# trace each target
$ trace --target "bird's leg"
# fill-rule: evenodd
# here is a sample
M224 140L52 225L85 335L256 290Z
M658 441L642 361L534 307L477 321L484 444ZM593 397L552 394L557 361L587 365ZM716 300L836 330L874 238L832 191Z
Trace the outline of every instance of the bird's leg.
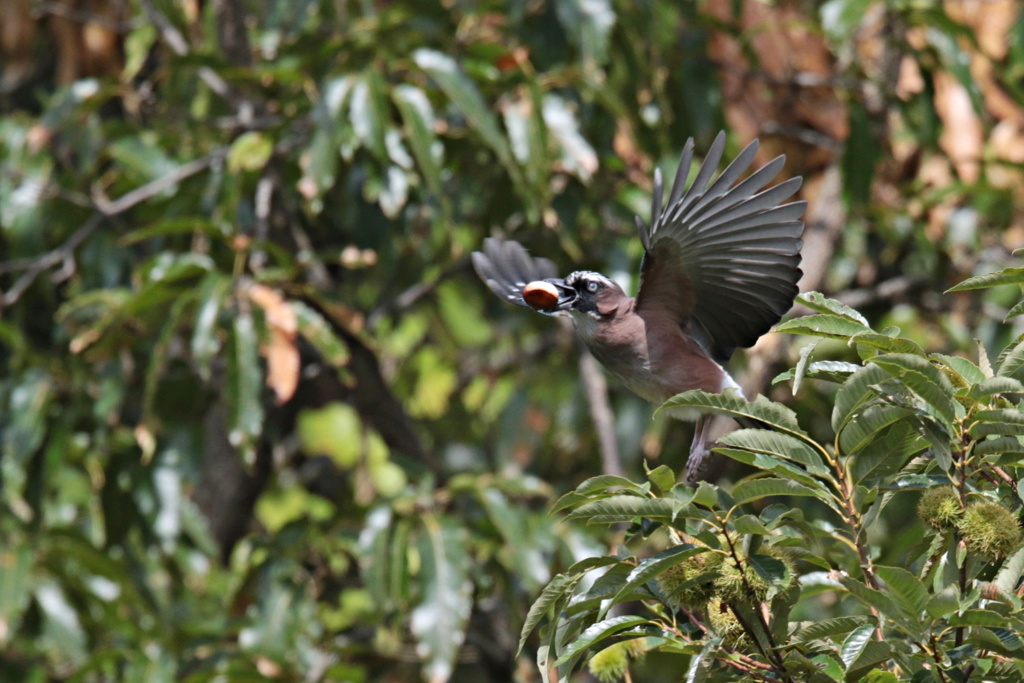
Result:
M694 435L687 464L687 482L692 485L698 481L701 473L702 466L709 453L707 441L714 414L701 414L696 421Z

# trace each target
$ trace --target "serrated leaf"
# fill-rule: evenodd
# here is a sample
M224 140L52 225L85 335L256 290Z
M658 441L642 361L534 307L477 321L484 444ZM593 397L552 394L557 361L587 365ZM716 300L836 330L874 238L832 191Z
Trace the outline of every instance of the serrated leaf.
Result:
M895 599L898 604L909 614L917 618L920 612L924 610L929 598L929 594L923 583L913 574L901 568L878 565L875 569L876 573L885 581L888 591Z
M976 438L991 435L1024 435L1024 412L1011 409L977 410L974 414L975 421L969 427L970 434Z
M584 504L568 515L568 519L584 519L589 524L604 524L629 521L638 517L673 521L687 506L689 502L668 498L643 498L627 495L614 495L607 498Z
M1000 590L1010 593L1016 591L1021 578L1024 574L1024 548L1021 548L1005 560L996 577L993 582Z
M716 654L720 648L722 641L722 637L715 637L708 640L707 642L698 654L691 658L690 666L685 679L685 683L703 683L708 680L713 662Z
M861 654L875 633L875 627L871 625L864 625L856 628L845 638L840 648L840 657L847 670Z
M857 453L872 443L879 433L896 423L913 416L914 412L908 409L887 405L871 405L857 415L856 419L849 422L839 435L839 444L842 453L848 455Z
M941 354L929 354L929 359L936 360L944 364L959 374L964 380L970 384L974 384L979 383L985 380L987 376L983 369L969 360L958 356L952 356Z
M789 320L774 326L773 331L781 333L798 334L845 340L860 334L871 331L869 327L857 321L843 316L831 314L813 314Z
M986 456L986 460L991 464L1011 462L1024 458L1024 446L1018 436L1005 436L976 441L971 454Z
M850 342L862 347L898 354L907 354L925 357L926 353L917 343L909 339L870 332L866 332L852 337Z
M865 605L874 608L881 615L891 619L910 632L918 633L921 627L920 619L907 614L903 609L899 609L892 598L885 593L867 586L860 581L851 577L844 576L839 578L840 582L847 591Z
M539 623L542 618L547 615L551 608L571 593L583 575L557 574L543 590L538 598L531 606L528 612L521 631L517 652L517 656L521 653L529 636Z
M980 275L969 278L963 281L957 285L947 290L946 293L989 288L1001 285L1010 284L1024 285L1024 268L1016 268L1010 267L997 272Z
M954 393L949 381L939 370L926 359L908 354L888 354L872 359L872 363L881 367L894 377L899 379L930 406L950 425L956 418L957 410L950 396Z
M617 475L605 474L592 477L585 480L576 487L575 492L580 495L588 496L598 492L603 493L617 493L612 489L624 489L645 497L649 494L647 487L636 483L624 477Z
M731 492L737 506L738 505L773 496L797 496L814 497L825 500L826 492L785 479L773 478L759 478L738 483ZM825 501L831 504L831 500Z
M626 615L613 617L597 622L586 629L564 650L555 662L556 667L564 664L577 654L597 643L619 632L647 622L648 620L643 617Z
M878 395L874 387L887 380L890 376L885 370L878 366L871 364L857 371L841 385L837 393L832 414L832 428L838 434L865 404L876 399Z
M858 364L839 361L816 361L809 364L804 373L804 379L812 379L840 383L844 382L849 376L864 367ZM795 369L778 374L772 381L773 385L780 382L794 379L796 374Z
M675 407L689 407L701 409L707 412L735 417L752 418L804 439L810 439L800 427L795 414L792 410L760 395L753 401L748 402L734 390L730 389L720 394L709 393L699 390L692 390L674 396L659 407L658 411Z
M760 429L741 429L726 435L718 440L719 444L741 448L754 452L769 454L803 465L807 471L820 476L830 476L830 472L824 463L819 452L806 442L783 433Z
M666 570L679 564L689 558L708 551L708 548L686 544L682 544L668 549L642 561L627 575L626 580L613 599L607 602L597 618L603 618L607 611L620 602L623 597L632 593Z
M796 302L820 313L835 314L847 318L868 327L868 322L864 316L851 307L837 300L826 297L818 292L808 292L797 295Z
M997 372L997 376L1011 377L1019 380L1024 381L1024 341L1020 341L1010 347L1001 354L999 361L999 368Z
M1024 383L1014 378L1010 377L997 376L985 380L972 386L968 392L972 399L979 400L997 394L1005 394L1024 393Z
M865 616L841 616L822 620L811 624L798 631L793 637L793 642L797 644L807 643L811 641L846 634L855 629L864 625L874 628L872 624L864 624L869 618Z

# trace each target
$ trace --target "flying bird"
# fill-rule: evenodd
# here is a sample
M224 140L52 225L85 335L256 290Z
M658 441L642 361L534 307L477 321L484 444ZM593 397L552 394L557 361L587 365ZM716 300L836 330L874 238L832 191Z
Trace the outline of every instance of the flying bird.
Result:
M715 178L725 147L725 133L718 134L690 185L686 184L694 157L694 139L686 142L667 202L662 203L664 187L659 169L654 174L650 226L637 215L636 224L644 250L638 294L631 298L617 282L600 273L580 270L561 279L552 260L531 256L520 243L489 238L471 258L477 274L500 299L550 315L570 316L583 343L607 371L640 397L659 405L676 394L695 389L716 393L740 387L724 366L736 349L750 347L791 309L802 273L800 267L805 201L785 203L803 183L799 176L765 189L784 167L785 156L779 156L745 178L759 147L755 139ZM697 481L709 450L708 431L712 416L684 408L668 409L669 416L697 423L687 466L688 480Z

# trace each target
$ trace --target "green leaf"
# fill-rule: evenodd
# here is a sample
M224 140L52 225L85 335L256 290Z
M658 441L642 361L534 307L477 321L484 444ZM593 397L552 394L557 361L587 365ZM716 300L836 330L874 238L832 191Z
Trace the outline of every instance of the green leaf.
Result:
M993 582L1000 589L1008 593L1016 591L1021 578L1024 574L1024 546L1006 559Z
M709 639L699 653L695 656L691 658L690 666L685 679L685 683L703 683L709 680L710 673L715 657L721 646L723 638L719 637L714 637Z
M838 434L844 429L846 425L858 412L866 404L876 399L878 394L874 387L889 379L889 374L881 367L871 364L854 373L839 389L836 396L832 414L832 428Z
M672 489L676 483L676 476L673 470L665 465L660 465L647 473L648 480L661 491L666 493Z
M881 432L896 423L912 417L915 413L909 409L888 405L871 405L860 412L854 420L850 421L840 433L839 438L839 446L842 453L846 455L854 454L862 450L871 444Z
M599 615L599 619L606 615L607 611L619 603L621 598L634 592L666 570L679 564L689 558L708 551L708 548L686 544L682 544L670 548L642 561L627 575L626 580L613 599L607 602Z
M522 627L517 652L517 658L521 653L529 636L539 623L542 618L550 612L552 607L571 594L583 574L557 574L544 589L541 594L531 606Z
M991 435L1024 435L1024 412L1011 409L998 409L996 410L982 410L974 413L975 420L969 427L970 434L976 438Z
M864 650L867 644L874 635L876 628L872 625L863 625L854 629L844 640L840 648L840 658L847 669L855 662Z
M521 506L511 504L504 494L493 486L478 491L478 496L490 519L500 533L505 542L505 549L502 555L509 558L508 562L519 580L531 594L547 582L550 576L546 559L539 548L529 523L525 516L526 512Z
M510 172L517 168L507 140L503 134L496 118L471 80L460 71L454 59L444 53L431 49L421 48L414 51L413 58L417 65L431 76L452 101L466 116L472 126ZM513 179L517 177L519 173L513 173Z
M839 578L840 583L856 598L865 605L875 609L881 615L891 619L907 630L915 633L919 631L921 627L920 619L907 614L904 609L899 609L892 597L880 591L869 587L860 581L851 577L845 576Z
M941 619L960 609L960 594L957 585L953 584L936 593L931 596L925 606L925 611L934 619Z
M885 581L888 592L907 613L915 618L925 609L929 599L929 594L923 583L913 574L901 568L877 565L875 569L878 575Z
M799 483L784 479L766 477L746 481L736 485L731 492L737 506L753 501L769 497L782 496L803 496L814 497L825 500L828 495L822 490L817 490ZM825 501L831 504L831 500Z
M938 413L949 426L956 418L957 412L954 401L950 398L954 392L949 380L928 360L914 355L904 354L890 354L872 358L872 363L881 367L893 376L899 379Z
M407 139L421 173L435 199L443 204L448 204L448 197L443 188L441 177L441 160L435 157L435 151L441 147L434 130L436 117L429 100L423 91L416 87L408 84L402 84L395 87L392 92L392 97L407 129Z
M348 364L350 356L348 347L338 336L326 319L317 311L301 301L290 300L289 304L296 315L298 333L315 348L325 362L335 368L340 370Z
M229 365L228 397L230 412L228 440L233 446L241 450L243 457L250 466L255 462L255 447L263 426L262 377L259 356L259 346L255 327L251 313L239 309L234 319L231 351Z
M555 662L556 666L564 664L577 654L605 639L621 631L646 623L647 619L643 617L626 615L613 617L597 622L586 629L563 651Z
M797 644L808 643L812 641L846 634L859 627L867 626L874 628L872 624L865 624L869 617L863 616L844 616L840 617L828 618L820 621L814 622L798 631L793 637L793 642Z
M790 409L759 395L754 401L748 402L734 390L730 389L720 394L709 393L699 390L692 390L674 396L659 407L658 411L676 407L688 407L702 409L707 412L737 417L752 418L804 439L810 439L800 427L795 413Z
M997 272L985 274L968 278L957 285L947 290L946 293L989 288L1001 285L1010 284L1024 285L1024 268L1014 268L1010 267Z
M222 343L217 334L218 316L227 300L231 286L231 280L219 273L210 273L198 287L197 300L197 308L191 342L192 356L201 377L208 380L210 376L212 362L221 349Z
M472 596L473 586L469 578L470 562L466 547L466 530L454 520L427 515L423 520L418 546L422 563L419 577L423 598L410 614L410 628L418 643L418 652L424 661L423 668L425 674L432 680L446 681L450 678L458 652L465 638L465 632L473 602Z
M969 609L957 614L950 615L949 620L950 627L973 626L977 626L995 628L1005 627L1008 622L1007 616L992 610L978 609Z
M27 543L11 543L9 538L5 549L0 551L0 622L15 631L30 597L33 584L37 579L33 570L35 554Z
M862 368L859 364L837 361L815 361L808 365L803 375L804 379L812 379L840 383L844 382L850 375ZM796 369L779 374L772 381L773 385L784 381L796 379Z
M929 359L942 363L956 372L969 384L975 384L984 381L987 377L983 369L969 360L958 356L952 356L940 354L929 354Z
M722 447L715 447L713 452L725 455L733 459L766 472L771 472L783 478L815 486L818 481L804 470L774 455Z
M385 140L385 134L389 119L388 107L381 77L375 70L368 70L360 76L353 85L349 102L349 120L356 137L382 162L388 158Z
M246 172L256 172L262 170L269 160L273 152L273 141L267 136L255 130L244 133L234 140L228 153L227 160L228 169L233 173Z
M774 586L785 586L789 584L792 578L790 571L786 564L776 558L767 555L757 554L751 554L746 558L749 564L761 578Z
M850 341L860 347L898 354L907 354L925 357L926 353L917 343L909 339L870 332L866 332L853 336Z
M1024 301L1020 301L1011 308L1004 318L1004 322L1007 322L1012 319L1018 317L1024 313Z
M990 378L970 387L969 393L970 397L980 401L984 398L998 394L1007 394L1024 393L1024 383L1017 379L1010 377L999 376Z
M844 316L829 314L813 314L789 320L779 324L772 328L775 332L806 335L845 340L860 334L871 331L868 326Z
M798 362L793 372L793 395L797 394L807 371L811 355L814 349L821 340L815 340L810 343L805 345L801 348Z
M1012 463L1024 457L1024 446L1018 436L1007 436L977 441L971 454L986 456L986 460L994 464L1008 460ZM996 459L990 456L1001 456Z
M837 300L826 297L818 292L808 292L797 295L796 302L818 312L826 314L835 314L849 319L866 327L868 326L868 322L866 318L853 308Z
M1005 350L1000 356L997 374L999 376L1011 377L1019 380L1024 381L1024 340L1019 340L1013 345Z
M640 496L648 496L647 488L624 477L617 475L604 474L595 476L585 480L576 487L575 493L586 496L596 493L620 493L619 489L633 492ZM671 489L671 484L666 490Z
M688 502L669 498L644 498L628 495L616 495L584 504L568 515L568 519L584 519L589 524L608 524L618 522L627 522L637 517L673 521L688 506Z

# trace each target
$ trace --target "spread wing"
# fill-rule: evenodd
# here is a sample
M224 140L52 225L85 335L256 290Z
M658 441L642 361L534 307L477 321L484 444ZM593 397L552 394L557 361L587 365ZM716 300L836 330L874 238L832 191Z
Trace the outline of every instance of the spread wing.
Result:
M756 139L712 182L725 146L725 134L719 133L691 185L684 189L693 158L694 140L687 141L667 203L662 207L663 184L660 172L655 172L650 228L636 218L645 253L641 269L641 284L637 298L637 312L644 316L670 316L702 344L716 361L725 362L737 347L750 347L789 310L798 291L801 238L804 226L801 219L807 202L782 203L801 186L801 178L793 178L768 189L763 189L782 169L786 157L780 156L737 183L750 166L759 146Z
M522 290L528 282L557 277L557 268L553 262L543 257L531 257L522 245L514 241L501 241L491 238L486 238L481 251L473 252L471 256L473 265L478 275L493 292L502 300L524 307L529 307L522 296Z

